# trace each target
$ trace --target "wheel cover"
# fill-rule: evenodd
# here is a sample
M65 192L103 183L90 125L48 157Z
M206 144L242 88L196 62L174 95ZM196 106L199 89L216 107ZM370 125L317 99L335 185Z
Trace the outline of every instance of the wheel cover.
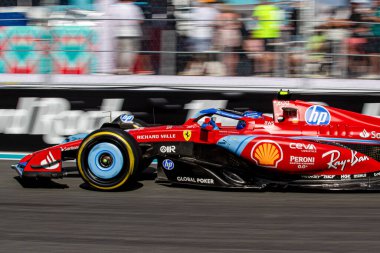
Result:
M102 131L93 134L87 137L82 143L78 151L77 160L77 164L79 172L84 181L91 185L93 187L97 189L104 190L112 190L117 188L123 185L129 178L133 173L135 168L136 158L131 147L130 143L118 134L113 132L107 131ZM129 161L125 161L124 164L128 163L128 169L127 173L123 177L123 178L114 185L107 186L102 184L101 182L96 182L88 168L88 151L86 151L86 148L89 143L95 139L104 136L110 136L116 139L125 146L126 150L126 158Z
M89 171L97 177L104 179L111 179L117 176L121 171L123 167L124 163L124 159L121 151L116 145L109 143L103 142L105 143L100 143L91 148L89 152L88 159Z

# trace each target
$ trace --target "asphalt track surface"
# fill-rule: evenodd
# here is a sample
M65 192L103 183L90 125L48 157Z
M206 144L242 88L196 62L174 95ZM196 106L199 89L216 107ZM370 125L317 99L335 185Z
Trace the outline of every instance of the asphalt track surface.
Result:
M213 191L197 189L169 187L155 184L153 180L144 180L135 189L121 192L101 192L88 190L83 186L80 178L74 177L56 180L57 184L51 184L35 188L24 188L16 178L16 173L8 168L12 161L0 161L0 252L166 252L314 252L380 252L380 193L326 193Z

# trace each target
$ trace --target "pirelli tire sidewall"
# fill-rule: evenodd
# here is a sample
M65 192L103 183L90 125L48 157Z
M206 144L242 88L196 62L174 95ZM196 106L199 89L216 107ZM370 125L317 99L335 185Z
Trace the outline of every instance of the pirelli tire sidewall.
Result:
M106 191L111 190L116 190L134 182L138 171L141 160L141 150L136 140L128 133L120 129L112 128L102 128L91 133L83 140L77 154L77 165L81 178L93 188ZM119 167L116 174L109 178L100 177L95 174L90 166L91 162L93 167L93 162L89 157L90 153L93 152L95 145L103 145L108 146L112 145L116 151L122 158L120 159L115 159L111 162L118 163Z

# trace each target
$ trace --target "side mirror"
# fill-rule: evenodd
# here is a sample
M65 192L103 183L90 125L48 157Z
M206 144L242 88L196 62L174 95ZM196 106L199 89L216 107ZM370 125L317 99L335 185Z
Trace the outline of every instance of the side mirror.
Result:
M278 116L277 119L278 122L282 122L286 119L282 116Z

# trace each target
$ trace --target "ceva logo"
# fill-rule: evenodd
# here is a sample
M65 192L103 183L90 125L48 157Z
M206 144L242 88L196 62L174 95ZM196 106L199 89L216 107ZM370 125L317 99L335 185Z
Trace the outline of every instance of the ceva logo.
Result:
M315 105L308 108L305 113L305 120L307 124L312 125L327 125L329 124L331 120L331 116L329 112L325 107L319 105Z

